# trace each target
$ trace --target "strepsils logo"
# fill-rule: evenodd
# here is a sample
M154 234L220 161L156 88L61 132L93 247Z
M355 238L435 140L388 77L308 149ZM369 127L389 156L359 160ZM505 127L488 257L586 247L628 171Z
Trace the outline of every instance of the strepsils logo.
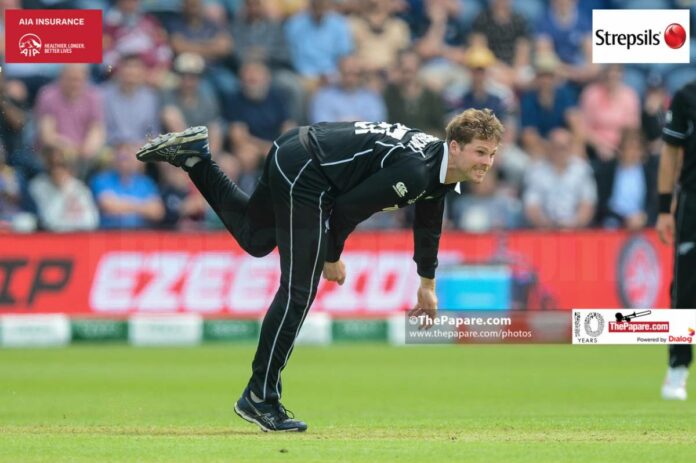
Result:
M689 10L593 10L592 54L594 63L690 63Z

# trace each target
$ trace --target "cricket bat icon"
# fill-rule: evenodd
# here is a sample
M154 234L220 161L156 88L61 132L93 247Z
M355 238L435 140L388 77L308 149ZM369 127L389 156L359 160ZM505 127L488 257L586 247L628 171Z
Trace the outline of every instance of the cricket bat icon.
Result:
M643 311L636 312L635 310L632 314L623 315L622 313L618 312L615 315L617 323L618 322L631 322L629 321L633 319L651 314L651 310L645 310Z

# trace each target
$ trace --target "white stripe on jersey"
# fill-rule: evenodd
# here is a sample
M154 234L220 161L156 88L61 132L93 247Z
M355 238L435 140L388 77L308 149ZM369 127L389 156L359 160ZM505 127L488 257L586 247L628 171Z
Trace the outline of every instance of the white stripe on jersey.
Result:
M356 157L369 153L373 151L373 149L372 148L367 150L359 152L354 154L351 158L338 161L323 163L319 164L322 166L328 166L333 165L350 162L354 160Z

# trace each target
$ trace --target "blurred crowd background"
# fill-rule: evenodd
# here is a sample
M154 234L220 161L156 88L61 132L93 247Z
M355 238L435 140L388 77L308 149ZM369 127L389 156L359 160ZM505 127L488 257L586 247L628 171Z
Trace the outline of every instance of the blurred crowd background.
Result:
M0 0L0 232L132 229L206 230L223 228L183 170L166 165L144 165L135 159L135 151L151 136L196 125L208 125L213 158L245 191L252 192L273 139L292 126L323 121L383 120L402 123L441 137L449 117L467 108L491 108L507 127L495 166L481 185L468 185L463 194L448 197L445 228L476 232L525 228L570 229L593 227L638 229L652 225L656 216L656 179L661 129L670 98L679 87L696 77L694 65L593 65L591 58L591 17L593 8L692 8L692 24L696 18L691 0L311 0ZM4 9L22 8L101 8L104 12L104 57L101 66L4 64ZM409 228L411 210L377 214L361 228ZM696 62L696 42L691 44L692 62Z

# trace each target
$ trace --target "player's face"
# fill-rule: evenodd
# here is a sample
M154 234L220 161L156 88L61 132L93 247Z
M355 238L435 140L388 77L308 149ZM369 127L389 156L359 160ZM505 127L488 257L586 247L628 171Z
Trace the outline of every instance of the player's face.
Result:
M462 175L464 181L469 181L475 183L481 183L484 179L487 172L493 164L498 145L497 141L474 139L469 143L463 146L455 142L450 142L450 149L455 148L455 160L456 166ZM457 147L452 147L453 143Z

